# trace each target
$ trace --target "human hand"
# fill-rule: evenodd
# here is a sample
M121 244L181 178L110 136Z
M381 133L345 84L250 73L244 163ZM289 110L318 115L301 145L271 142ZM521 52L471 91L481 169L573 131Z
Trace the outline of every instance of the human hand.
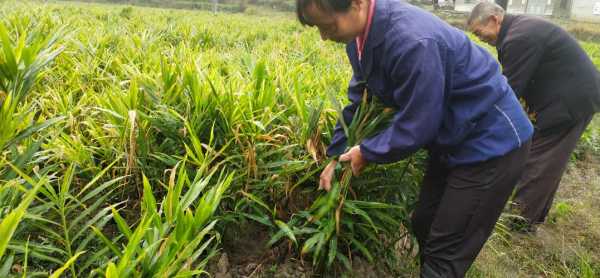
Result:
M320 176L319 187L319 189L323 189L327 191L331 190L331 183L335 172L335 168L337 164L337 160L333 160L325 167Z
M359 176L368 163L363 157L359 145L353 147L345 153L340 156L340 160L341 162L348 161L350 162L351 168L354 176Z

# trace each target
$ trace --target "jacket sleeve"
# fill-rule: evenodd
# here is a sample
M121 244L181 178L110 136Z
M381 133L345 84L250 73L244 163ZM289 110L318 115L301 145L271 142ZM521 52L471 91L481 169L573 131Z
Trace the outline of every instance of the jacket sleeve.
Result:
M503 74L507 77L509 85L511 86L517 97L526 97L526 88L538 66L543 53L543 49L538 42L526 39L518 39L507 42L503 48L501 58L503 70Z
M354 117L354 114L359 106L362 98L362 93L365 86L361 83L361 79L360 74L354 73L352 78L349 84L348 91L348 97L351 103L345 107L342 112L345 123L349 125ZM338 119L333 135L331 143L328 147L326 152L328 157L336 156L341 154L345 151L346 147L346 141L347 139L345 135L344 130L339 120Z
M447 48L439 45L434 39L422 39L411 42L398 42L389 52L389 65L390 76L394 83L395 88L390 92L383 92L392 94L397 111L390 126L374 137L364 140L361 144L361 153L366 160L373 163L390 163L403 159L429 143L436 137L442 123L443 107L446 84L445 64Z

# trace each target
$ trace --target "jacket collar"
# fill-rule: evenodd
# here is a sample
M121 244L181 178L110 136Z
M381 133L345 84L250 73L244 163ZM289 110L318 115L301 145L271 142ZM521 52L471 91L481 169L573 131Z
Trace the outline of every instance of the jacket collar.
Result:
M372 70L374 49L383 42L389 25L389 4L390 6L389 0L377 0L373 17L368 36L364 46L362 59L359 62L356 41L355 39L347 45L347 49L351 62L358 65L364 79L366 80Z
M501 26L497 39L496 44L496 48L499 49L502 44L503 44L509 30L515 18L515 16L509 14L505 14Z
M372 49L374 48L383 42L385 33L387 31L387 27L389 20L389 0L377 0L369 32L369 35L365 44L365 49Z

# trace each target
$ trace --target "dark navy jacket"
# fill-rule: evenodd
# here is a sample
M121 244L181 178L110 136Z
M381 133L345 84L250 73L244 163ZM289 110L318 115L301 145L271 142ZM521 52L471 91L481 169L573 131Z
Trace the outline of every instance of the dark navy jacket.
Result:
M422 147L436 153L451 166L480 162L503 155L517 148L530 139L533 133L533 127L501 72L498 63L487 51L471 42L463 32L447 24L432 14L398 0L377 0L372 24L364 49L362 60L358 60L355 41L345 47L354 72L348 91L351 104L344 108L344 120L349 123L360 101L365 82L370 94L377 96L387 106L393 107L397 110L391 126L376 136L365 140L361 144L361 152L366 160L373 163L391 163L405 158ZM328 153L331 156L341 154L346 147L344 133L338 122Z
M506 14L503 20L497 41L498 58L503 67L503 72L517 96L523 97L531 111L536 112L536 130L541 133L560 132L595 113L600 111L600 74L587 54L573 37L558 25L537 16L519 15L512 15Z

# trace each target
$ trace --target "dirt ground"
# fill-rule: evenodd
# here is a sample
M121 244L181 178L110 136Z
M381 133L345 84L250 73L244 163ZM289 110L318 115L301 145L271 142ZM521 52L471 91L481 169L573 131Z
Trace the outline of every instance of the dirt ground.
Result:
M589 157L585 160L571 163L563 177L552 208L548 216L546 223L540 226L536 234L530 235L516 234L498 235L488 242L480 254L468 277L600 277L600 159Z

